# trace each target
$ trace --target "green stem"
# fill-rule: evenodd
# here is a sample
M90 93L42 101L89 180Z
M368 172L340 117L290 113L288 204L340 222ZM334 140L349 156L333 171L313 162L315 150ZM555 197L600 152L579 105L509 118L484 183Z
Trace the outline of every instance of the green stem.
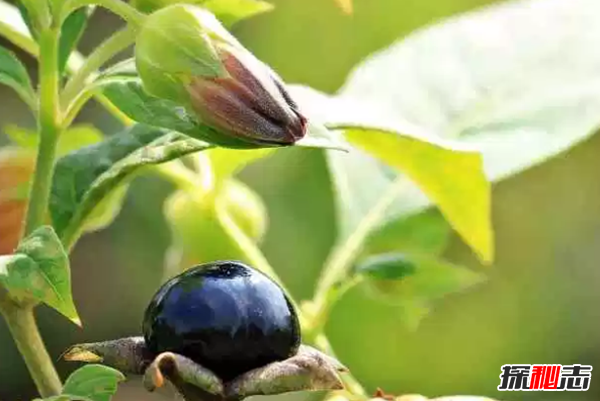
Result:
M61 99L62 104L68 107L72 102L84 88L88 79L107 62L111 60L114 56L129 47L135 41L135 30L129 26L124 29L117 32L109 37L92 52L78 71L72 76L62 92Z
M95 4L105 8L118 15L124 20L128 23L135 27L139 27L141 26L146 15L140 12L126 2L122 0L81 0L76 3L89 4Z
M337 291L331 291L337 286L343 284L353 263L361 251L367 237L380 222L388 209L407 184L407 180L402 177L395 181L379 201L361 221L350 237L344 242L336 246L324 268L318 283L315 295L312 302L310 319L311 325L307 331L309 337L315 338L322 333L332 307L339 297L335 295Z
M40 87L38 112L39 114L40 140L25 222L24 235L27 235L45 223L46 213L50 192L54 163L59 132L59 105L58 92L59 86L58 63L59 33L57 28L52 27L42 30L39 39L40 49L39 82ZM5 299L1 301L0 307L19 350L31 374L42 397L47 397L59 394L61 389L61 383L52 361L45 348L35 321L33 313L33 305L21 305Z
M40 394L43 398L54 396L60 393L61 389L61 382L52 363L51 359L45 347L34 318L33 305L20 305L6 299L0 299L0 313L3 315L14 340L27 366L37 388Z
M27 210L24 234L27 235L40 226L44 224L48 205L57 144L59 135L59 112L60 108L58 95L59 87L58 60L59 34L57 29L51 28L41 32L39 40L40 46L39 81L40 88L39 99L39 116L38 120L40 131L40 141Z

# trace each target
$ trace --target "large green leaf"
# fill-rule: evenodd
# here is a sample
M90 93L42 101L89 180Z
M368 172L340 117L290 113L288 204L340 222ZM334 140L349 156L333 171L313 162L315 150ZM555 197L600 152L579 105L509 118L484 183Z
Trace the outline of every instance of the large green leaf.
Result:
M21 241L14 255L0 256L0 282L7 290L10 296L18 300L32 299L43 302L55 309L77 324L81 324L72 298L70 272L68 257L62 246L61 242L52 228L47 225L38 229Z
M98 204L121 185L143 166L157 164L169 161L187 154L193 153L208 148L209 144L190 138L185 135L143 125L137 125L100 143L77 150L60 159L56 165L50 199L50 212L55 229L67 247L71 245Z
M159 127L177 131L198 139L212 142L212 138L220 136L211 128L197 122L194 116L188 114L184 107L172 101L151 96L145 92L138 78L124 76L131 74L131 70L126 67L131 64L121 63L125 70L117 69L114 76L105 76L101 85L103 94L128 117L138 122ZM294 144L296 146L341 149L346 148L340 137L331 132L316 121L310 120L308 124L306 137Z
M66 395L71 399L81 399L78 397L83 397L88 400L95 401L109 401L116 392L118 383L125 380L125 376L117 370L106 366L95 364L89 364L78 369L70 375L65 383L62 393Z
M600 37L600 25L597 20L600 3L594 0L576 0L565 2L537 0L509 2L457 17L418 32L367 59L357 67L337 96L340 100L357 102L391 122L405 120L439 136L455 138L473 145L483 152L486 171L493 180L502 179L541 162L567 149L595 132L600 123L600 53L595 51Z
M327 124L385 128L398 132L397 127L411 126L438 136L464 142L483 152L484 170L492 181L500 180L545 160L587 137L596 130L600 121L600 53L591 51L600 36L600 27L594 19L600 4L592 0L578 0L567 3L534 0L508 3L468 14L420 31L369 58L355 69L337 96L329 97L301 87L294 88L294 94L304 108ZM341 235L352 231L394 179L387 168L354 151L347 155L327 152L336 191ZM417 213L429 204L427 197L414 186L405 188L389 211L386 221Z
M437 206L448 221L462 237L478 254L482 260L489 262L493 257L493 233L491 225L491 191L490 186L483 172L483 167L480 154L472 151L440 146L433 143L391 132L360 129L350 129L346 131L346 136L349 141L385 163L410 177Z
M0 84L6 85L12 88L31 108L35 108L35 96L28 73L24 66L13 53L0 46Z
M340 152L328 152L327 156L335 191L339 230L338 243L344 243L367 219L371 219L373 211L379 204L383 195L392 190L404 173L412 182L404 181L402 188L388 207L378 213L377 221L371 222L371 232L421 211L432 202L437 205L446 219L485 262L493 258L493 233L490 220L490 187L483 173L483 166L480 154L471 148L459 143L440 139L420 128L399 119L393 120L376 109L356 101L327 96L308 88L295 86L292 93L307 113L332 127L345 131L347 140L360 149L345 154ZM444 242L444 231L439 231L441 237L431 241Z

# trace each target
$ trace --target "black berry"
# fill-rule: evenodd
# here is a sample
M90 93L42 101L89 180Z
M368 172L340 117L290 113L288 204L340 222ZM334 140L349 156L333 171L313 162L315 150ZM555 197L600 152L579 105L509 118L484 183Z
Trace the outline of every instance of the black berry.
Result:
M229 261L220 261L194 267L171 279L160 288L151 301L144 315L143 332L147 347L154 354L171 351L188 357L217 374L222 380L229 380L245 372L272 362L285 359L295 354L300 343L300 332L298 319L295 310L281 288L265 275L239 262Z

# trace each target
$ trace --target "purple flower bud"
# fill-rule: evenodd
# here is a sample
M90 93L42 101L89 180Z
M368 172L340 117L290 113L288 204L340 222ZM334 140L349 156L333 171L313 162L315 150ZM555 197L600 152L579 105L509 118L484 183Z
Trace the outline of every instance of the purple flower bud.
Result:
M192 106L200 121L225 134L246 142L263 145L290 145L304 137L306 130L307 120L300 112L297 105L291 98L279 77L268 67L245 50L221 44L217 49L218 55L228 75L222 77L192 76L187 86Z

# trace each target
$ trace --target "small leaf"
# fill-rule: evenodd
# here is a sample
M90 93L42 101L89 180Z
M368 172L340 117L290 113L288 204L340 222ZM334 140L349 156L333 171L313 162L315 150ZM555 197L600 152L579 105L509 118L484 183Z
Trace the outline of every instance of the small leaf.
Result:
M77 9L68 16L62 25L60 37L59 58L59 72L61 75L64 73L68 58L76 47L87 25L88 20L93 11L94 7L88 6Z
M127 78L123 76L115 77L109 77L102 82L103 94L128 117L138 122L183 133L197 139L212 143L216 134L214 129L198 122L193 115L189 114L184 107L172 101L151 96L145 92L139 79L135 78ZM309 121L307 135L294 146L316 147L320 148L345 149L344 145L340 138L315 121Z
M364 129L346 129L346 136L349 141L383 162L395 168L409 176L438 207L443 215L463 238L477 253L484 262L490 262L493 258L493 233L491 225L491 187L484 174L481 156L478 152L445 146L390 132Z
M143 166L162 163L208 148L208 144L188 137L184 135L142 125L137 125L100 143L77 150L60 159L56 165L50 201L50 212L55 229L63 241L70 246L99 202L121 185Z
M151 96L145 92L139 79L135 78L126 78L122 77L119 79L110 78L103 86L103 94L117 107L126 115L132 119L138 122L154 126L177 131L195 137L205 137L209 134L203 131L203 127L198 125L183 107L172 101Z
M110 367L96 364L92 364L81 367L69 376L63 388L63 394L68 395L70 399L80 399L72 397L84 397L89 400L96 401L109 401L116 391L118 383L125 380L125 376L117 370Z
M201 3L202 6L210 11L226 26L230 26L241 20L269 11L273 9L273 5L263 1L257 0L208 0Z
M73 302L71 290L71 283L69 261L60 241L52 228L47 225L36 230L22 241L17 248L14 255L3 256L0 265L0 281L8 291L11 296L18 300L33 299L43 302L57 310L79 326L81 323Z
M62 156L74 150L100 142L103 138L103 133L91 125L87 124L80 124L71 127L62 133L59 140L57 151L57 156ZM5 134L19 147L36 150L39 142L39 134L35 131L19 127L12 125L4 127Z
M28 31L33 37L37 39L38 34L32 22L28 11L24 3L25 2L19 1L16 5L20 14L21 17L28 30Z
M17 93L28 106L33 109L35 108L35 96L28 73L24 66L13 53L0 46L0 83L8 86L17 92Z
M418 256L399 253L390 253L392 254L378 255L369 257L358 265L356 273L361 275L376 286L379 291L394 301L416 301L431 302L451 293L460 291L484 281L486 276L466 268L454 265L444 261L425 256Z
M452 293L458 292L485 281L485 276L463 267L454 265L447 262L426 256L418 256L400 253L389 253L368 257L359 263L355 271L363 280L372 295L383 302L395 305L398 318L406 327L412 330L416 329L422 320L431 310L431 305L439 299Z
M370 257L359 265L356 269L356 273L378 280L399 280L412 275L416 272L417 268L413 262L402 254L384 254Z
M38 54L38 46L32 38L30 32L19 11L16 6L5 2L0 2L0 29L3 33L4 36L21 48L34 55Z

